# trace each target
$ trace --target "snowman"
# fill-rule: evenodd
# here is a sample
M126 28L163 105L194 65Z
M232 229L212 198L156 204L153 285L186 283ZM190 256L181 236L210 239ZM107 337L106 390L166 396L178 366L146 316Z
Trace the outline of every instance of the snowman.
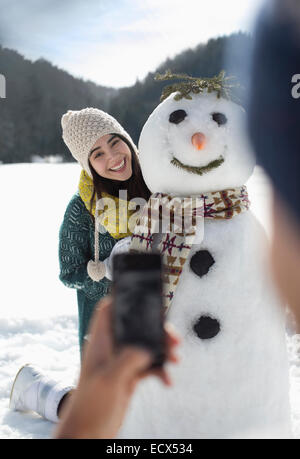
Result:
M180 363L169 368L173 382L172 388L167 388L154 378L143 381L135 394L127 417L120 431L120 438L290 438L290 424L288 365L285 337L284 313L269 277L267 266L266 237L261 226L249 209L245 184L251 175L255 165L245 135L245 113L242 107L231 98L226 88L226 78L220 74L218 78L192 81L188 92L188 83L174 92L169 87L169 94L152 113L142 129L139 144L140 161L144 178L150 190L169 196L191 197L199 196L204 200L205 213L185 260L167 314L167 321L173 323L181 336Z

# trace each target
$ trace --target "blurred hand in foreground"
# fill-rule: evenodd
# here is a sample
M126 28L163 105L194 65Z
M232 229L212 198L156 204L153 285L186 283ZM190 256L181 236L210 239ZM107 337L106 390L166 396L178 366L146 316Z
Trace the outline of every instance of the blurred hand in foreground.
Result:
M117 434L125 415L131 398L138 382L151 375L155 375L167 386L171 385L170 377L164 368L149 370L152 358L150 352L139 348L129 347L116 354L113 349L111 329L111 317L112 301L110 297L106 297L97 306L91 325L89 338L84 349L80 376L78 386L63 408L60 422L54 434L54 438L114 438ZM174 350L180 342L179 338L169 325L166 325L167 345L167 361L175 363L179 360Z

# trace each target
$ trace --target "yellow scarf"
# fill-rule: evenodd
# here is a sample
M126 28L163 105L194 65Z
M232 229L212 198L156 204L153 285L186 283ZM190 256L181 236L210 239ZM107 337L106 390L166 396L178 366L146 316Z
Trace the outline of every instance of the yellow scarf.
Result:
M101 223L111 235L114 239L120 239L132 235L128 227L128 219L137 211L128 209L129 202L118 198L103 192L102 197L111 199L115 202L116 210L115 215L110 218L110 212L105 209L105 218L101 222ZM93 193L94 186L92 180L85 170L81 171L79 186L79 194L85 205L88 211L90 211L90 203ZM96 203L97 199L95 195L93 202L91 212L95 218ZM122 231L120 234L120 225ZM99 209L99 214L102 214Z

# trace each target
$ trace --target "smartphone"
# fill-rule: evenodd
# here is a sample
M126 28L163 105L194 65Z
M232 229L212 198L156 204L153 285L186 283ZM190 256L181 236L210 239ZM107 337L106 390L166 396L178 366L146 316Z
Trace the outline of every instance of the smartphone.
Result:
M119 350L124 347L130 345L144 348L150 351L153 356L153 360L152 367L160 367L164 364L166 357L166 337L164 327L164 315L162 293L162 262L160 254L146 253L127 253L125 254L117 254L113 259L113 315L112 319L113 333L115 349Z

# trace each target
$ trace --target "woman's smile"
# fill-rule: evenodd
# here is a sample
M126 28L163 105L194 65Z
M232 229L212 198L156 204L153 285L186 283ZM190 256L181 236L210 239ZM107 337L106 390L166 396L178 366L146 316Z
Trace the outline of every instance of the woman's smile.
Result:
M110 168L109 170L116 172L123 172L126 168L126 157L125 157L120 161L115 165L116 166Z

